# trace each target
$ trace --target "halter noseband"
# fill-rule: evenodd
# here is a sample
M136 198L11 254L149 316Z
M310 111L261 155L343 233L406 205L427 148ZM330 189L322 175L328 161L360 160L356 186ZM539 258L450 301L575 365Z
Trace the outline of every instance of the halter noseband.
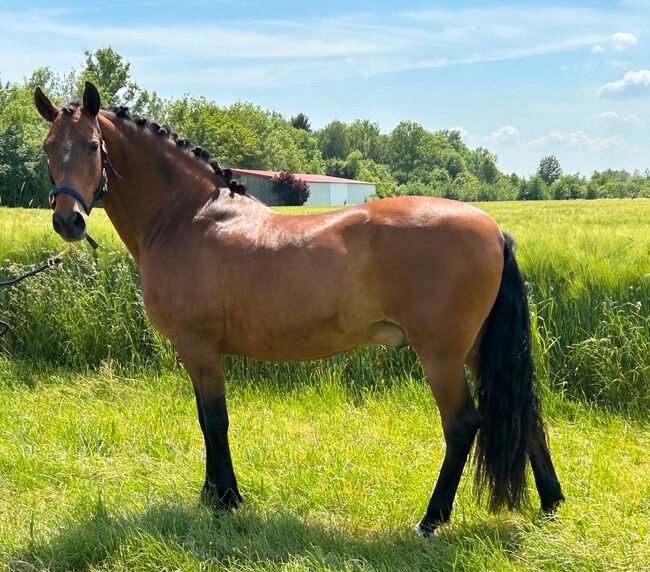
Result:
M61 187L57 186L50 171L49 170L50 179L53 185L49 193L49 203L52 209L55 209L56 200L56 196L60 194L67 194L77 200L84 210L87 216L90 215L91 210L102 198L106 192L106 168L109 167L116 176L120 176L111 164L101 132L98 119L95 124L99 133L99 138L101 153L101 161L102 171L99 183L94 193L92 201L89 205L84 198L76 189L69 187ZM86 239L93 248L97 248L98 244L86 233Z

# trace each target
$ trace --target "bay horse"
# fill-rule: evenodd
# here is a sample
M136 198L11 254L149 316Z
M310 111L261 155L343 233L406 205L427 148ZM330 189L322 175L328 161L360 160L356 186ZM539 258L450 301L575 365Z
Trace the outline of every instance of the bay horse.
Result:
M126 108L102 109L98 89L87 81L82 101L58 108L37 88L33 99L41 116L52 124L44 145L54 186L51 195L54 229L66 242L84 239L89 213L109 183L101 204L139 268L144 306L152 324L174 344L193 384L206 452L206 474L202 498L218 511L235 509L242 501L229 452L227 412L221 354L234 354L272 361L311 360L371 345L411 346L421 361L441 416L446 446L444 462L424 516L416 528L425 536L449 520L459 481L477 433L475 456L479 489L487 491L489 509L518 508L526 499L526 465L530 460L543 511L553 511L564 498L550 455L533 385L530 322L525 284L515 259L512 239L481 209L459 202L423 197L390 198L319 215L282 216L250 196L202 148L192 146L165 127L131 115ZM465 364L475 376L477 405L465 377Z

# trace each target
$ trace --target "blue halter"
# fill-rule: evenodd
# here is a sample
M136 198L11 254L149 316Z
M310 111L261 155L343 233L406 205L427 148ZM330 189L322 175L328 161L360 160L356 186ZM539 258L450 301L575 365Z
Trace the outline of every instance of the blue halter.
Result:
M87 216L90 215L92 208L100 202L106 191L106 167L109 167L118 178L119 175L111 163L107 153L105 144L101 134L101 132L98 121L97 126L100 136L100 141L102 174L98 186L95 191L91 202L89 205L84 198L76 189L69 187L61 187L57 186L50 171L50 178L53 185L49 193L49 202L52 209L54 209L56 204L56 196L60 194L67 194L77 200L84 210ZM86 239L95 250L98 246L98 244L86 233Z

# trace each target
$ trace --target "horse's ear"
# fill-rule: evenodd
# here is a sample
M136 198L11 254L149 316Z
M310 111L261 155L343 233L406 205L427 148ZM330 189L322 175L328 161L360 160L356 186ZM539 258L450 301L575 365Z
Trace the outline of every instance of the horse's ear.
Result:
M91 82L87 81L85 83L85 88L83 98L83 110L93 118L96 117L100 109L101 104L100 95L96 87Z
M42 91L40 87L36 87L34 94L34 103L40 115L49 122L53 122L57 115L59 110L47 97Z

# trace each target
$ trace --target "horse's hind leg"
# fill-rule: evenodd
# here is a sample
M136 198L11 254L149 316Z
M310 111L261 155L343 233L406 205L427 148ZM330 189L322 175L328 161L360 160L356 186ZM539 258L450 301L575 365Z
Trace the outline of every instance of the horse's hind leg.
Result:
M418 530L425 535L432 533L437 527L449 520L459 482L477 431L479 426L479 417L476 411L464 373L463 359L439 359L419 353L429 384L440 412L446 445L445 455L439 476L425 514L418 526Z
M195 340L177 340L177 349L185 367L193 383L197 404L199 422L203 433L206 451L206 476L203 492L203 500L218 510L225 510L235 508L241 503L242 499L238 489L230 454L228 439L229 420L226 406L224 378L219 354L208 344L204 344Z
M547 513L552 513L563 500L564 502L564 496L552 462L546 439L544 428L539 413L535 409L535 415L534 426L531 432L528 449L531 464L537 489L540 497L542 510Z

